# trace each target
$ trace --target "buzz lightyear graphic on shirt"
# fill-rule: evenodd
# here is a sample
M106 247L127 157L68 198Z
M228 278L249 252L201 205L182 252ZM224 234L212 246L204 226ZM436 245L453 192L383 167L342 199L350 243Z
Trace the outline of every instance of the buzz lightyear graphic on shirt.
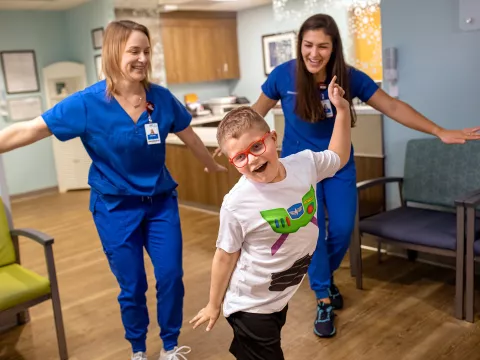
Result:
M291 206L287 209L283 208L279 208L261 211L261 215L268 223L274 232L281 234L278 240L273 245L271 249L272 257L277 252L288 237L289 234L297 232L301 228L307 226L311 221L314 225L318 226L317 220L315 216L316 208L317 208L315 191L313 186L311 185L310 190L302 197L302 201Z

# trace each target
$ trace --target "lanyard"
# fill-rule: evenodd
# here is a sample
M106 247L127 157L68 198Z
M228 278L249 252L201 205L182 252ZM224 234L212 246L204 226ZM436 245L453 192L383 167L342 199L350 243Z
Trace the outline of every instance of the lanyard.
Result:
M148 117L149 123L152 123L152 120L151 115L154 109L154 104L149 101L147 101L146 106L146 110L148 114Z

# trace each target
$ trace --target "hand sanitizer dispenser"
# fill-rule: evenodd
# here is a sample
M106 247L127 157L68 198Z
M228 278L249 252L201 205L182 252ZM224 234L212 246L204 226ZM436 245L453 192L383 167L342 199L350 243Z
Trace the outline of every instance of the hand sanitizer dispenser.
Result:
M398 87L397 82L398 78L397 67L397 49L393 47L384 49L383 55L384 71L384 79L389 84L388 88L390 96L394 97L398 97Z

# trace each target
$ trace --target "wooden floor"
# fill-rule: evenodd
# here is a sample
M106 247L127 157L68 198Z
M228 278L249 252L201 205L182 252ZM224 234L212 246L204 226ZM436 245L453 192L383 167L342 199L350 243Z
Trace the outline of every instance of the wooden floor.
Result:
M365 257L365 291L355 290L354 279L349 276L348 260L344 262L336 275L337 283L345 297L345 309L337 312L337 336L331 339L319 339L311 332L315 313L315 300L306 280L290 303L287 323L283 332L283 343L286 359L371 360L400 360L480 359L480 322L474 325L453 319L454 271L423 264L416 264L394 257L385 257L384 263L378 265L375 254L367 253ZM12 204L15 226L35 228L55 236L54 248L69 351L72 360L129 359L129 344L125 341L117 302L118 288L101 248L88 208L88 192L74 192L63 195L53 195ZM222 316L212 332L207 334L203 329L192 330L188 321L208 300L210 266L214 251L218 219L216 215L181 207L181 214L184 238L184 262L186 291L184 325L180 342L193 348L187 360L213 360L234 359L227 351L231 338L231 330ZM41 360L58 359L51 305L49 301L31 309L31 323L0 335L0 360ZM154 278L151 263L147 261L149 286L148 301L151 317L148 340L149 359L156 359L161 348L155 316ZM22 264L46 276L43 250L38 244L21 239Z

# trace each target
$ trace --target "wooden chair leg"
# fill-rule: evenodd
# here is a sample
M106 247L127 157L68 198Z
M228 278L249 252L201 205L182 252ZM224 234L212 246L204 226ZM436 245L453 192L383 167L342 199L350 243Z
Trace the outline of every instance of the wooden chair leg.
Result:
M467 235L466 248L466 277L465 281L466 285L465 300L465 320L472 323L474 322L474 270L475 266L474 257L474 246L473 246L475 239L475 208L467 208L467 214L466 231Z
M64 325L62 312L57 280L54 261L53 252L51 246L45 247L45 253L47 261L47 266L48 270L51 289L53 311L59 351L60 360L68 360L68 355Z
M55 297L52 292L52 302L56 331L60 360L68 360L68 352L67 348L65 332L64 327L62 312L58 294L58 290Z
M17 324L20 325L24 325L30 321L29 311L27 310L26 310L17 314Z
M356 247L355 243L354 232L352 232L352 235L349 248L349 253L350 269L351 277L356 277L356 263L357 259L356 252Z
M382 263L382 245L381 241L378 241L377 248L377 258L378 264Z
M357 289L362 289L363 287L362 261L361 240L359 225L359 211L358 200L357 202L357 207L355 223L353 234L353 241L352 241L354 245L356 258L355 262L356 284Z
M463 319L464 315L464 295L465 265L465 211L463 206L457 206L457 237L456 260L456 269L455 302L455 307L454 314L457 319Z

